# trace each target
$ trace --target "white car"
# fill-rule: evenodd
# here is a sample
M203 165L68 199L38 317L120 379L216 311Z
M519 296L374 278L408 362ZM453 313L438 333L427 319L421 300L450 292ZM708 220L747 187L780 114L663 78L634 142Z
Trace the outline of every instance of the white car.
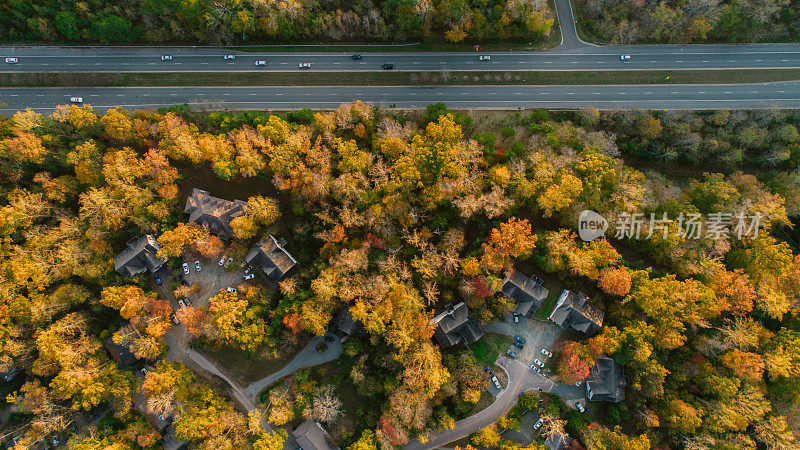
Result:
M553 355L552 353L543 348L542 347L541 352L542 354L548 357L552 357Z
M266 60L257 60L254 65L257 66L266 66L267 62Z
M223 255L221 259L220 259L218 264L221 266L223 266L225 264L225 260L226 260L225 256Z
M180 307L185 307L187 306L183 299L181 298L177 300L177 304L178 303Z
M228 55L224 55L224 60L233 60L235 59L235 55L231 54L226 54Z
M84 102L83 101L82 97L71 97L70 100L71 104L72 103L80 104Z
M249 267L247 267L244 272L245 274L249 274L251 270L251 268ZM241 266L244 267L244 266L245 265Z
M479 58L480 61L487 61L491 60L491 56L489 55L480 55Z
M161 60L164 61L170 61L172 60L172 56L168 55L163 55L162 57L161 55Z
M197 271L201 271L201 266L199 260L196 260L194 263L195 267Z
M534 364L535 364L540 367L544 367L544 365L540 360L536 359L533 360Z
M228 287L227 290L230 293L237 293L237 289L236 289L232 287Z
M621 61L627 61L631 59L631 56L629 55L621 55L620 57Z
M297 66L300 68L309 68L311 67L311 63L309 62L302 62Z
M249 280L254 278L255 274L247 274L243 276L244 280Z
M540 428L542 425L544 421L544 419L540 417L535 423L533 427L535 430Z
M529 368L535 372L539 373L540 372L540 368L535 365L532 364Z
M14 64L18 63L18 58L12 57L9 57L5 58L5 63L12 64Z
M188 264L184 262L182 265L183 271L183 273L188 275L189 273L189 268Z
M578 380L575 382L575 386L580 386L583 382L583 380Z
M577 410L582 413L585 413L586 410L584 406L579 402L575 404Z

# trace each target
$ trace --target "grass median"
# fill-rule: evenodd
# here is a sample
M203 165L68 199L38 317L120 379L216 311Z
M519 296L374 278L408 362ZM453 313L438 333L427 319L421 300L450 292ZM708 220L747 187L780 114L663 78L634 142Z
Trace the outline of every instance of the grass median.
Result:
M800 80L800 69L747 69L743 70L619 71L477 71L405 72L401 71L353 72L231 72L147 73L80 73L74 72L0 73L0 87L124 87L147 86L348 86L447 85L609 85L632 84L724 84L757 83Z

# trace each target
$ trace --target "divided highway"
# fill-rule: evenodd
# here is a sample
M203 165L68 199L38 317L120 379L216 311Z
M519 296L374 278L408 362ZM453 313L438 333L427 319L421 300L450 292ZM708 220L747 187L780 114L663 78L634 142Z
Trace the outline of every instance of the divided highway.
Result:
M800 82L735 85L624 85L602 86L448 86L422 87L411 86L256 87L146 87L122 88L0 88L0 101L6 104L0 111L6 114L29 107L36 110L45 111L53 109L56 105L69 103L70 97L79 96L99 112L118 106L126 108L156 108L186 103L198 109L297 109L305 107L320 109L336 108L340 103L359 99L387 107L408 108L425 106L431 103L442 102L457 108L507 109L526 108L577 108L590 105L603 109L693 109L740 108L800 108Z

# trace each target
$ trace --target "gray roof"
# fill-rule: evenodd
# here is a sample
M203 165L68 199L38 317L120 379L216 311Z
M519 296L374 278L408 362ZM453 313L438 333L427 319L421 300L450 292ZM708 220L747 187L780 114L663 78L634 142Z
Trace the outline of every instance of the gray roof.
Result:
M147 271L154 272L160 268L167 260L158 257L157 253L160 248L155 238L151 235L144 235L127 242L127 248L116 257L114 261L115 270L123 276L132 276Z
M349 335L359 334L364 328L363 322L354 319L349 308L345 307L340 311L335 320L335 324L340 331Z
M479 326L470 318L466 304L462 302L446 310L433 318L431 322L438 325L434 333L434 337L442 348L446 348L455 345L463 340L467 344L477 341L481 337L483 333Z
M589 377L586 384L587 394L590 401L604 401L617 403L624 400L626 383L622 366L612 359L604 356L597 359L595 365L591 368Z
M551 450L561 450L567 447L571 443L572 439L569 435L561 435L557 433L551 433L546 437L545 445Z
M295 429L292 433L301 449L304 450L334 450L334 447L329 444L326 438L327 434L319 423L310 419L304 422Z
M578 331L581 331L589 335L596 333L602 325L604 313L587 301L587 297L583 294L568 290L564 290L561 295L549 319L558 325L563 329L570 327Z
M539 309L550 292L540 284L532 280L520 272L513 270L511 274L503 281L502 290L503 294L512 299L517 303L515 310L516 313L525 316L531 315Z
M223 239L230 239L232 236L232 229L229 223L235 218L244 215L247 202L239 200L230 201L218 198L212 196L206 191L194 188L191 195L187 199L184 212L189 215L189 222L197 223L205 228L211 233Z
M188 443L183 441L179 439L175 436L175 430L174 425L170 424L167 428L162 440L162 445L164 450L183 450L189 448Z
M275 237L270 234L262 238L246 255L245 260L249 267L254 270L261 269L264 274L276 281L280 280L297 262L279 242Z
M129 345L118 344L114 342L112 338L108 338L103 344L120 367L126 367L131 365L138 361L138 359L131 350Z
M138 379L140 390L135 392L131 395L131 400L135 409L143 416L148 424L159 433L161 433L172 423L173 419L171 414L167 416L163 417L157 414L151 413L147 411L147 398L141 390L141 386L144 380L144 376L140 371L136 371L136 375Z

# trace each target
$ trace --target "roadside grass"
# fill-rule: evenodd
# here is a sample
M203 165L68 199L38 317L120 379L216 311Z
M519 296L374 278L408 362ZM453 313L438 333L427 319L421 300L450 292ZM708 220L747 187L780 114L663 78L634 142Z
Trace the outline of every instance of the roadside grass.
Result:
M745 69L741 70L615 71L453 71L425 72L384 71L364 72L241 72L144 73L91 73L69 72L0 73L0 87L94 87L177 86L431 86L458 85L614 85L637 84L724 84L757 83L800 80L800 69Z
M229 377L243 388L251 383L280 370L304 347L305 342L292 348L290 353L276 358L271 355L263 354L253 354L234 347L197 341L193 346L194 349L212 361L226 373Z
M512 339L506 336L492 333L486 333L479 340L469 345L479 365L484 366L492 366L499 355L506 350L510 346Z

